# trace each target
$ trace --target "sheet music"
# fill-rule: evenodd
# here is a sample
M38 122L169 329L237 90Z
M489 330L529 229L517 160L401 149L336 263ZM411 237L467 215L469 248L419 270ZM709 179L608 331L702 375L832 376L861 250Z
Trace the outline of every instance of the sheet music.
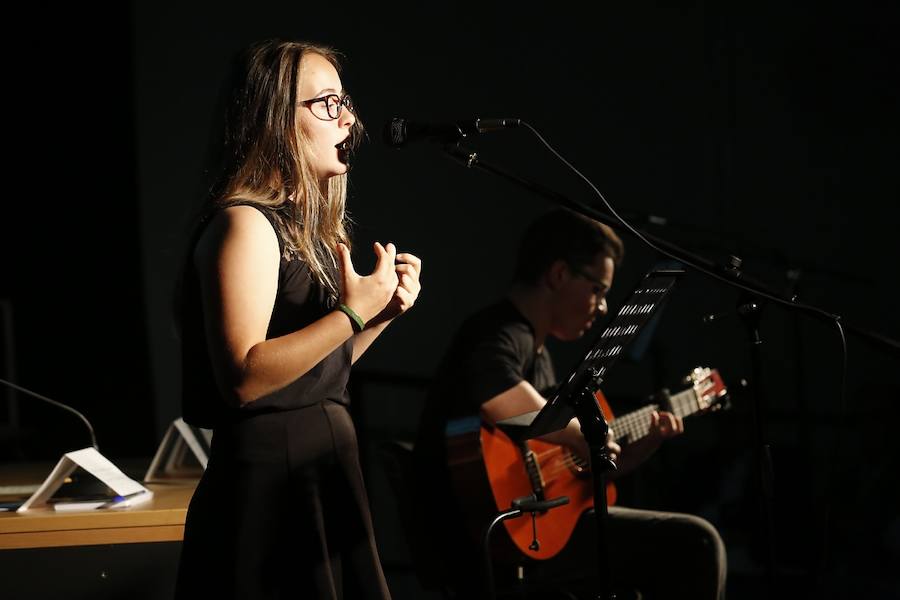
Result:
M566 426L575 415L569 399L587 389L593 394L599 387L610 368L621 355L624 348L660 308L679 277L685 273L680 270L657 270L646 274L613 320L598 337L583 359L535 418L528 432L528 439L561 429Z

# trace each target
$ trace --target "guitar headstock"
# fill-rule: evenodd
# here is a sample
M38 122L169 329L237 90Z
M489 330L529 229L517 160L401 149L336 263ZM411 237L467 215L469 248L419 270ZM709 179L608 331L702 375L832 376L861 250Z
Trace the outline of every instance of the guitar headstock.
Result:
M727 395L727 389L719 373L716 369L712 369L705 367L695 367L689 375L685 377L684 383L691 385L696 397L697 407L697 411L716 410L722 407Z

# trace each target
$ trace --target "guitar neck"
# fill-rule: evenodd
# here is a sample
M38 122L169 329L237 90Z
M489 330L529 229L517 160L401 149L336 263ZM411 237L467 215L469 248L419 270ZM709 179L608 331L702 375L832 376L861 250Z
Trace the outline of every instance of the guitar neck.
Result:
M660 410L659 404L651 404L629 413L625 414L610 421L609 426L613 429L617 443L622 444L633 443L647 436L650 432L651 416L652 411ZM669 400L671 412L676 416L683 418L701 411L696 391L692 388L671 396Z

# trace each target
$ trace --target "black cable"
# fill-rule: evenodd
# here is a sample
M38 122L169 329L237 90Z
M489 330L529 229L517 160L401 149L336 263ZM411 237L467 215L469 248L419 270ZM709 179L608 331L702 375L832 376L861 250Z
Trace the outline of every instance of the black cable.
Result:
M52 405L70 412L74 414L85 423L88 429L90 434L92 445L99 452L99 448L93 428L90 423L84 415L75 409L67 405L44 396L3 379L0 379L0 382L19 391L44 401Z
M824 578L828 568L828 561L831 545L830 532L834 499L838 497L837 485L838 481L838 459L842 454L841 449L847 438L838 427L835 441L832 445L829 459L830 465L830 476L827 483L826 498L823 509L823 518L822 549L819 567L819 586L826 585ZM838 415L847 415L846 388L848 355L846 338L841 321L835 321L841 341L842 351L842 364L840 370Z

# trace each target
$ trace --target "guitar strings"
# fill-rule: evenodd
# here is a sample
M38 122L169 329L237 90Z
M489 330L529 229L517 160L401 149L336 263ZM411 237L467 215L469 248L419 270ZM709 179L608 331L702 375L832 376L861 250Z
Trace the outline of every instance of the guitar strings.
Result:
M580 470L589 470L590 466L562 446L555 446L543 451L534 453L534 457L541 471L541 475L545 482L551 482L558 476L564 473ZM650 430L650 422L647 418L651 412L659 409L659 405L649 405L609 422L610 429L617 433L614 438L618 441L628 440L634 441L647 435ZM695 407L697 396L694 388L669 397L672 414L681 417L687 416L699 410L700 406ZM703 394L708 390L702 389Z

